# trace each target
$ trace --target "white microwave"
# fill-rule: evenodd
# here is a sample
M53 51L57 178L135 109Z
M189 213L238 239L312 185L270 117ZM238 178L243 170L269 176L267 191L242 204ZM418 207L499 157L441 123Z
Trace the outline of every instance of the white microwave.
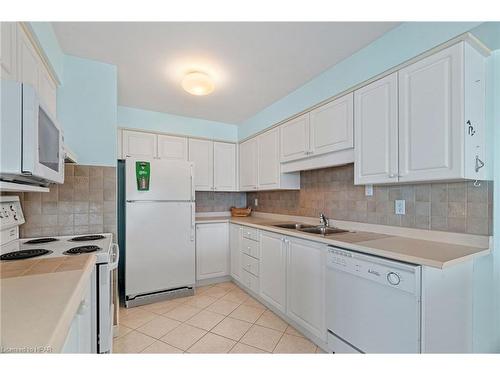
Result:
M58 123L52 114L48 111L46 106L41 102L32 86L18 82L6 80L2 80L0 93L1 111L1 131L0 178L5 181L25 183L46 186L50 183L64 183L64 166L63 135Z

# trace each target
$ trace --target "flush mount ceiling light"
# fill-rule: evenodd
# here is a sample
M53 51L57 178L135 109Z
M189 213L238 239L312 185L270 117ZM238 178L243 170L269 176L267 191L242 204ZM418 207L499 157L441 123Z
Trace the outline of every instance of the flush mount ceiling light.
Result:
M214 84L211 78L208 74L201 72L190 72L184 76L181 83L184 90L193 95L200 96L207 95L214 91Z

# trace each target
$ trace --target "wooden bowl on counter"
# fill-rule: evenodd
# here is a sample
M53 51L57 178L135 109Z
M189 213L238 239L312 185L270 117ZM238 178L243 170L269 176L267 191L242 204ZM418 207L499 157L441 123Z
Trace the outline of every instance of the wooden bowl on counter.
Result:
M252 209L253 208L243 208L231 207L231 216L236 217L245 217L250 216Z

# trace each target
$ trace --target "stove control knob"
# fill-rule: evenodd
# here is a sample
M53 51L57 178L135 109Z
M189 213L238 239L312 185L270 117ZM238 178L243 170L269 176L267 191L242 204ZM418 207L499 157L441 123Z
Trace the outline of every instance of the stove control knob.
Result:
M399 285L401 280L400 281L400 277L397 273L393 272L389 272L387 275L387 279L390 284L393 285Z

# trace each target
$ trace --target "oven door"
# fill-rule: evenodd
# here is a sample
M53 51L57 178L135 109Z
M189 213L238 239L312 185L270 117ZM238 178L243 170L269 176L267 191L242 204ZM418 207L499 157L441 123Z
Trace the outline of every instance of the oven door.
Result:
M113 271L117 268L119 259L118 244L112 244L112 253L110 263L98 264L98 317L97 328L98 332L97 345L97 349L98 353L112 353L113 329L114 304L113 299Z
M63 142L62 132L57 121L50 113L45 105L41 103L33 88L27 85L23 85L23 115L22 126L23 130L22 165L22 173L48 182L63 183L64 179L64 170L63 165L64 161Z

